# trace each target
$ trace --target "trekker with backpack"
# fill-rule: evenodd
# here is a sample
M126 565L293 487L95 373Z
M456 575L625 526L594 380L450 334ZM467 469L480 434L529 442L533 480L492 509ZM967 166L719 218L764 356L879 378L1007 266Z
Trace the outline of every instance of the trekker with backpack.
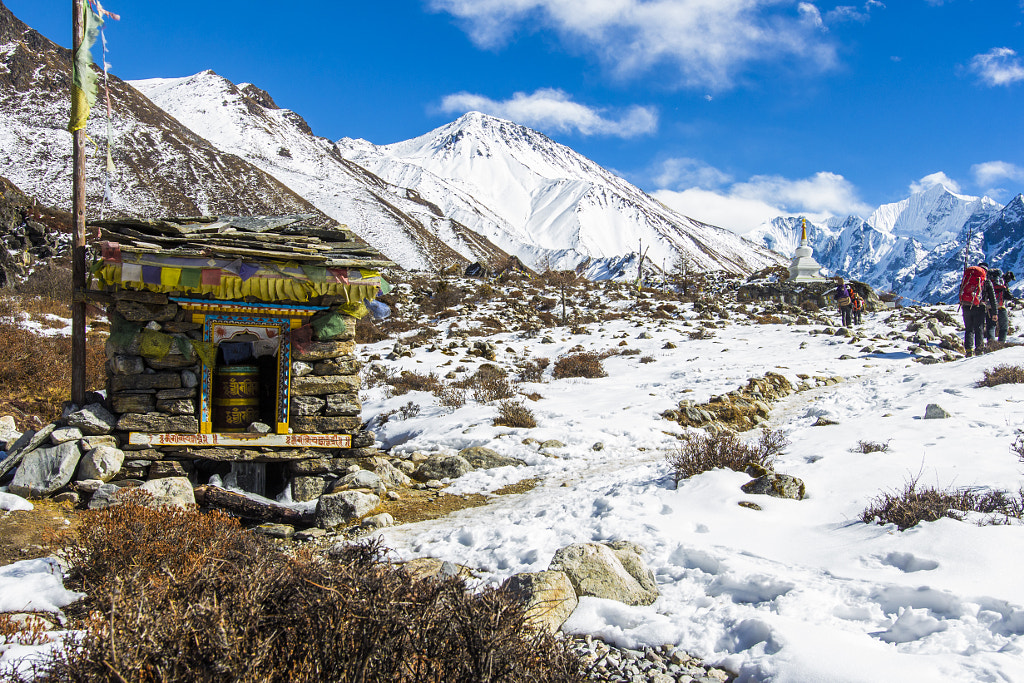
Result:
M852 290L849 285L845 284L842 278L838 276L837 281L837 286L834 292L834 296L841 316L842 326L849 328L852 324L852 315L853 311L852 300Z
M852 307L853 325L860 325L862 321L862 315L865 308L865 300L855 291L851 290Z
M999 269L993 269L988 272L993 285L997 307L997 320L993 321L990 317L987 321L986 335L987 341L993 341L993 335L998 329L998 338L999 342L1005 342L1008 332L1009 326L1008 313L1006 307L1006 300L1014 300L1018 299L1010 291L1008 285L1014 278L1013 273L1009 272L1004 275ZM989 325L992 331L990 334Z
M987 275L988 264L982 262L977 265L966 268L961 283L959 297L965 329L964 336L965 357L984 354L984 337L987 318L997 318L997 309L993 285Z

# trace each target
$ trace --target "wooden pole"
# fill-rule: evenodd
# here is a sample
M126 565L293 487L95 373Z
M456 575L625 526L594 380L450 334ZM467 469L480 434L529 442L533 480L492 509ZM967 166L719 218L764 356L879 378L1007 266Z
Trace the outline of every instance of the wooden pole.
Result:
M86 193L85 188L85 129L73 131L73 215L74 235L72 257L72 354L71 358L72 374L71 401L81 407L85 402L86 323L84 294L86 282L85 226ZM84 0L73 0L73 23L72 74L74 71L74 59L84 39ZM70 96L75 98L73 77Z

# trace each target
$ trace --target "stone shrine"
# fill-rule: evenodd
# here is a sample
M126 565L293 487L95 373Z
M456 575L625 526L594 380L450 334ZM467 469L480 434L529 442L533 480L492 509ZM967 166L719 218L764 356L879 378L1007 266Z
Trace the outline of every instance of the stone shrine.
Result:
M797 282L811 282L824 280L819 271L821 267L812 256L812 249L807 238L806 219L802 219L802 233L800 243L794 254L789 270L790 280Z

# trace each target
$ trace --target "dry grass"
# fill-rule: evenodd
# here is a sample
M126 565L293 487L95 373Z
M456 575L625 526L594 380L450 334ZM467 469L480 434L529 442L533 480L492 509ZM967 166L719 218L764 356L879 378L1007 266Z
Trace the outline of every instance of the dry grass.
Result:
M982 387L992 387L1004 384L1019 384L1024 383L1024 367L1007 365L1004 364L984 371L984 379L978 381L975 386Z
M915 526L921 522L935 521L944 517L963 520L970 511L988 516L982 523L992 524L1005 523L1011 518L1024 519L1024 488L1015 496L1001 490L987 491L983 493L970 489L941 489L936 487L919 485L919 477L914 477L905 484L902 490L882 493L872 501L861 514L861 520L866 523L894 524L902 531Z
M516 428L532 428L537 426L536 420L532 411L523 404L519 402L508 400L504 400L499 403L497 417L493 420L493 425L498 426L504 426Z
M602 365L600 356L593 352L583 352L562 356L556 361L552 372L554 379L559 379L575 377L592 378L598 378L608 376Z
M523 607L499 590L470 591L461 578L418 580L383 560L386 550L377 544L344 546L327 559L304 550L289 555L270 541L241 529L236 521L222 514L143 507L130 499L119 507L83 514L88 518L67 541L66 551L74 565L68 584L87 593L87 598L70 611L82 621L63 647L15 681L100 681L121 683L207 681L258 682L369 681L465 683L487 681L568 683L583 680L582 665L563 642L528 629Z
M28 329L3 323L0 327L0 386L0 414L12 413L21 428L39 427L31 417L36 417L44 423L54 420L61 412L62 403L71 397L71 338L61 336L41 336ZM86 390L104 389L106 379L104 345L106 333L93 333L87 336L86 375Z
M858 444L854 451L859 453L866 454L877 452L888 452L889 448L889 440L883 443L877 442L863 441L858 441Z
M770 471L777 457L790 444L782 432L764 429L757 444L747 444L741 441L737 435L731 432L692 436L677 448L667 454L666 459L674 471L676 483L704 472L722 468L744 473L752 466L760 470Z

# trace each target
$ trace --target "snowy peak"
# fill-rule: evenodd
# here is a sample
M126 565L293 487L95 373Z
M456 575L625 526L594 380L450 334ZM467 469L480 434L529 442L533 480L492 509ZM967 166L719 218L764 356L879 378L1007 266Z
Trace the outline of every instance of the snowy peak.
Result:
M970 216L981 213L996 214L1002 207L987 197L981 198L954 193L940 183L903 200L879 207L866 221L876 229L890 234L916 239L928 250L954 238Z
M779 262L779 257L722 229L703 224L671 211L642 191L569 148L526 126L472 111L418 138L379 147L359 140L343 139L336 143L341 154L392 183L414 189L422 196L534 267L583 268L594 274L622 270L611 265L641 248L650 249L648 263L672 265L682 254L697 268L747 273ZM477 216L469 215L471 205Z

